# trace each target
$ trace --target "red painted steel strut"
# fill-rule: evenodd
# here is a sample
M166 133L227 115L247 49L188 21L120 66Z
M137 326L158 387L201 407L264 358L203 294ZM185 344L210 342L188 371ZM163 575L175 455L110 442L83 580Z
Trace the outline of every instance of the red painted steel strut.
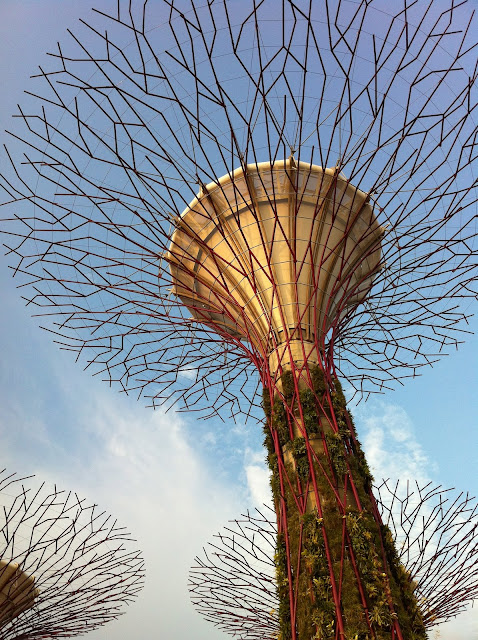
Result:
M382 536L360 450L337 398L336 377L346 380L359 395L380 391L417 372L460 343L468 318L461 299L475 298L474 219L473 165L477 144L472 90L478 76L469 5L452 1L438 13L432 0L387 10L375 2L244 0L240 3L119 1L113 13L95 12L84 34L76 33L50 57L52 68L42 68L29 92L33 102L20 110L0 179L6 221L5 245L27 301L41 315L62 346L77 353L89 368L126 392L133 390L155 406L180 402L185 408L227 418L254 412L257 372L286 423L270 447L285 548L284 590L297 586L294 598L288 598L291 619L305 625L304 607L321 599L299 597L306 569L309 589L321 591L326 606L316 614L315 628L338 635L352 623L348 594L366 616L366 632L382 623L408 640L399 582L405 580L388 547L377 539L369 559L363 555L364 540ZM320 364L326 388L311 398L313 364ZM289 370L293 378L290 398L281 395L283 377ZM375 596L391 585L392 604ZM240 380L241 394L231 391Z
M423 621L428 632L462 610L466 602L472 602L478 592L478 570L472 562L478 534L476 523L478 505L473 497L427 484L422 485L406 483L374 485L378 503L370 492L372 508L377 511L377 520L388 524L390 529L384 528L385 538L391 535L400 541L400 554L423 601L428 603ZM278 639L280 632L277 614L280 608L273 571L278 528L277 516L271 508L265 506L241 516L238 520L229 523L209 544L190 572L190 591L194 606L204 617L229 634L251 640ZM385 635L387 640L413 637L414 633L405 632L394 625ZM343 534L347 522L342 518L342 532L341 569L345 568L344 555L350 551L350 543ZM300 523L299 548L307 546L307 524ZM295 611L298 607L299 581L297 574L294 579ZM374 638L374 631L369 627L360 637ZM308 588L314 587L309 565L307 573ZM338 581L343 593L344 579L341 571ZM334 632L334 639L339 637L338 626ZM355 555L349 556L355 564ZM301 564L308 560L300 557ZM362 608L367 612L367 604ZM316 635L315 629L310 635Z
M381 538L382 522L367 486L368 478L359 472L353 447L358 446L340 388L321 364L310 361L308 365L292 360L285 365L279 380L273 371L262 381L272 409L267 418L277 463L271 465L273 475L277 474L281 495L274 495L278 516L278 534L285 539L287 592L282 594L290 604L290 638L301 640L309 638L306 624L296 611L305 598L310 600L309 615L317 617L317 623L312 623L314 637L325 638L330 636L320 634L331 632L338 639L353 637L358 633L368 633L370 638L404 638L396 608L400 610L403 624L403 611L409 605L397 600L399 590L394 583L395 601L392 595L391 584L394 580ZM323 601L320 593L313 593L318 580L309 569L306 581L301 576L308 571L303 560L312 551L307 546L307 525L314 520L320 523L321 542L317 542L315 552L323 548L327 581L332 595L333 615L329 614L328 631L323 632L324 622L320 612ZM373 574L365 574L363 552L353 528L348 525L355 518L370 521L369 529L363 534L368 546L366 553L374 559ZM408 611L407 627L423 639L419 613L415 602L415 609ZM321 395L315 387L312 378L322 375L325 385ZM311 432L311 394L315 405L315 427ZM377 617L377 600L388 622L384 623ZM350 605L351 594L355 591L355 604ZM304 460L309 465L304 476ZM280 638L288 638L286 629ZM411 594L401 594L405 599Z

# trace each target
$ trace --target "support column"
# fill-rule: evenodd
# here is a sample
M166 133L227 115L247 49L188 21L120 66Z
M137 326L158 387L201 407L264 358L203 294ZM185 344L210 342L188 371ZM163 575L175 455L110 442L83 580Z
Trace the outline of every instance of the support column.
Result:
M278 535L276 561L281 640L323 640L330 638L349 640L423 640L426 636L417 602L407 573L398 560L391 534L381 522L371 490L372 478L356 435L352 419L345 406L345 399L338 381L328 381L318 364L295 367L293 358L275 387L264 392L264 407L267 418L265 443L268 450L268 462L272 472L271 484L278 522Z

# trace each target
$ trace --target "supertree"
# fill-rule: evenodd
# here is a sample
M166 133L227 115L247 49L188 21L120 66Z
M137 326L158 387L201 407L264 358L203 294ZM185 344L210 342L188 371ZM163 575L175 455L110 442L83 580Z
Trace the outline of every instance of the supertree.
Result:
M276 565L281 639L336 638L424 638L426 631L410 574L398 560L372 491L372 480L338 377L361 395L381 390L429 365L460 342L466 327L466 299L475 296L473 258L476 136L474 90L477 71L469 10L464 2L437 9L434 2L404 2L392 15L387 2L362 0L205 2L165 0L162 4L120 3L111 15L97 11L98 23L85 24L53 53L53 69L40 70L30 107L18 109L23 128L12 134L24 149L22 158L9 155L12 170L3 174L2 186L12 211L6 248L16 260L14 272L29 289L25 299L52 322L47 327L92 370L158 404L177 401L206 415L252 413L262 386L266 417L265 436L277 522Z
M100 512L95 505L88 505L75 494L34 482L30 477L21 478L2 470L0 474L0 503L2 511L0 518L0 639L5 640L64 638L87 633L119 617L123 607L133 601L143 586L143 561L140 552L130 550L132 540L129 534L104 512Z
M424 485L385 481L378 487L374 487L380 514L386 524L398 550L399 558L410 575L424 615L424 625L428 630L453 618L478 596L478 504L471 496L428 483ZM265 504L261 509L246 513L241 518L231 522L208 543L190 571L189 586L192 604L203 617L227 633L242 640L274 640L280 632L278 613L280 603L278 598L274 559L277 529L274 511Z

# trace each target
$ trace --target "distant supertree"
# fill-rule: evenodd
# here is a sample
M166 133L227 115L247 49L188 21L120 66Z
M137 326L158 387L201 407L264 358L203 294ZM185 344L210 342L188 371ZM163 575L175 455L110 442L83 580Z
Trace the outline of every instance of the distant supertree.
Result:
M45 484L36 484L29 478L19 478L2 470L0 477L0 640L65 638L87 633L119 617L122 613L121 608L133 601L143 586L143 561L140 552L128 550L132 541L128 533L94 505L88 506L76 494L60 491L55 487L47 488Z
M422 615L409 576L388 539L371 488L371 477L338 379L341 375L358 394L379 391L416 372L456 346L466 330L466 299L475 297L476 267L473 255L477 130L474 120L477 65L468 5L405 0L390 13L390 3L383 0L246 0L242 2L165 0L161 3L119 2L111 16L98 10L99 23L83 24L83 30L55 50L53 69L40 70L29 104L18 111L24 128L12 134L25 154L7 152L12 164L1 181L11 213L6 244L30 305L52 320L48 327L63 347L74 351L90 369L157 404L177 401L206 415L255 411L262 385L272 491L278 519L276 550L281 640L340 638L416 640L426 637Z
M425 628L430 629L455 617L478 597L478 505L475 499L465 494L428 484L384 483L375 488L380 514L387 525L397 547L400 559L409 573L424 614ZM243 640L274 640L280 633L278 614L279 603L274 559L277 531L274 511L265 506L234 520L204 548L203 555L197 557L189 575L189 587L192 604L203 617L228 634Z

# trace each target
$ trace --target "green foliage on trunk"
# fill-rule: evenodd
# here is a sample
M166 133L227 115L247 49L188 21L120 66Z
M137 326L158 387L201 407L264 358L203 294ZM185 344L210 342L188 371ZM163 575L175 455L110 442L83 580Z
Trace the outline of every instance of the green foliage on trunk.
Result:
M303 515L303 544L302 559L306 568L305 574L309 583L307 594L310 602L309 637L321 640L334 637L335 633L335 606L332 594L332 587L326 555L323 531L323 520L316 512ZM303 632L299 637L307 637ZM303 626L299 620L298 628Z
M337 478L342 478L346 474L348 469L345 455L343 439L340 433L326 433L325 438L328 452L330 456L332 465Z
M307 434L310 435L319 431L317 410L315 397L313 391L307 388L300 390L300 399L303 416L304 427Z
M408 640L423 640L427 637L414 591L415 586L399 560L390 530L374 520L371 493L373 479L356 434L352 418L346 409L345 397L338 380L329 391L333 410L332 414L326 401L327 388L324 376L319 367L310 367L314 390L301 386L298 399L291 371L284 373L281 379L281 390L284 401L278 393L272 401L266 391L263 404L268 421L264 429L268 465L271 471L271 487L276 509L287 509L287 532L279 533L275 558L279 608L280 640L291 640L291 624L286 536L288 544L293 587L297 592L296 631L298 640L325 640L335 637L337 621L332 586L332 579L340 592L340 604L347 640L372 640L370 625L376 640L389 640L394 619L398 619L404 637ZM316 507L301 516L295 499L313 490L312 473L320 498L321 518ZM353 479L359 504L349 498L346 513L341 512L333 488L342 496L347 476ZM290 438L293 431L289 422L291 415L302 415L305 437ZM285 481L281 490L278 455L282 458L290 484ZM276 452L269 424L280 445L280 450ZM310 458L308 437L313 437L314 453ZM326 415L335 419L337 430L329 425ZM299 575L293 575L299 566Z
M286 409L283 402L279 396L277 396L274 401L272 411L272 426L277 431L280 443L283 446L291 440L290 433L289 423Z
M295 463L295 469L299 478L305 481L309 477L310 471L309 463L307 453L307 447L306 443L305 438L299 437L294 439L292 443L292 453L294 457Z

